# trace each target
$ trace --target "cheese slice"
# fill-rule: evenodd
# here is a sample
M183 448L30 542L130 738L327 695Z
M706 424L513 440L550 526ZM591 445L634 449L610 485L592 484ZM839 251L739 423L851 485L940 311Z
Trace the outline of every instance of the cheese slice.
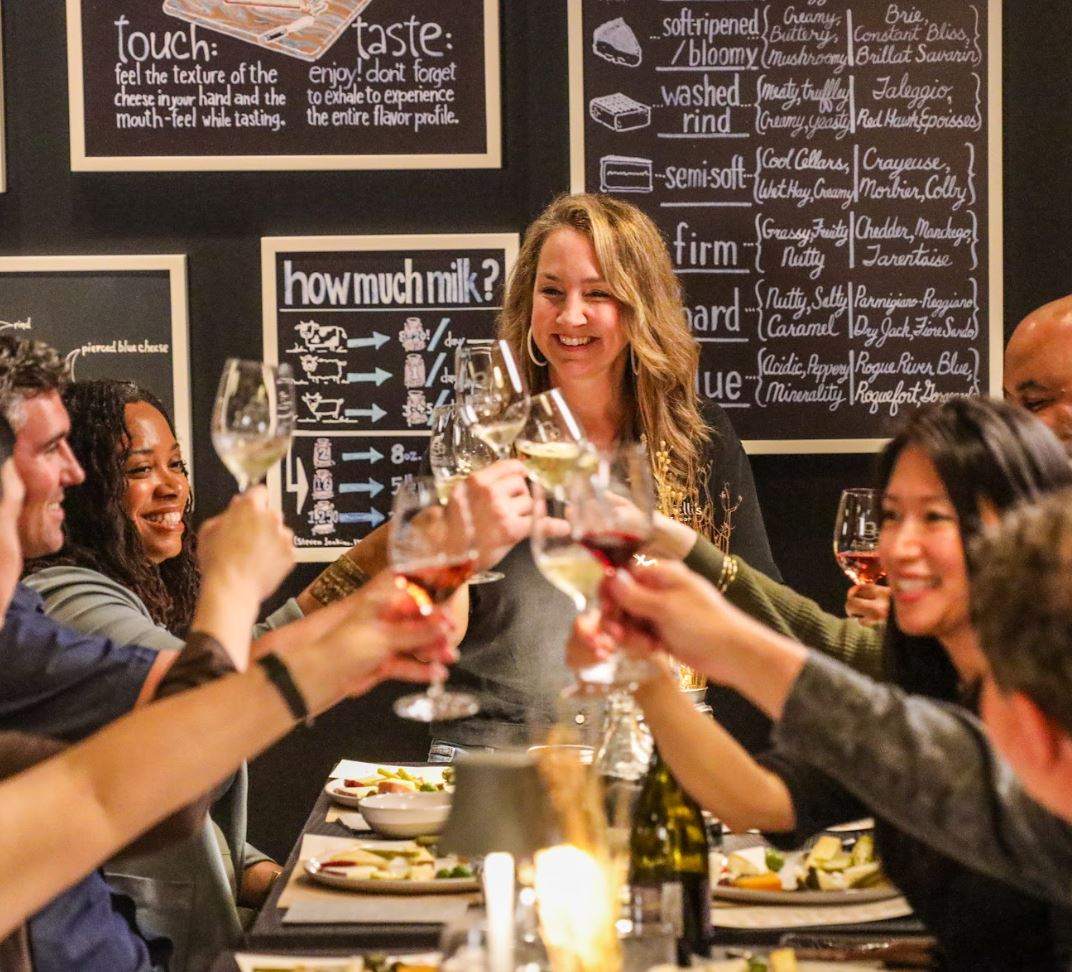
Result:
M727 867L732 877L753 876L768 873L769 869L766 864L766 848L762 846L756 846L747 848L731 853L727 860Z

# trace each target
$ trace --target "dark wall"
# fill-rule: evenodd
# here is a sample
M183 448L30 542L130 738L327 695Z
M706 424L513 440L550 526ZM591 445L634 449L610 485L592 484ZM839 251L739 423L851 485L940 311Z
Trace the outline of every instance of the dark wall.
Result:
M418 209L413 201L427 198L428 174L419 172L112 174L74 174L69 171L64 4L20 0L3 5L9 191L0 197L0 254L180 252L188 253L194 430L206 430L216 381L223 359L260 346L259 238L264 235L476 231L519 231L568 181L565 3L561 0L505 0L502 11L504 162L502 170L438 171L435 195ZM1004 19L1004 157L1006 330L1035 305L1072 290L1072 171L1067 160L1072 131L1072 6L1065 0L1006 0ZM341 755L421 759L427 746L422 728L390 717L386 707L398 690L386 686L364 699L348 703L276 746L254 764L250 831L255 842L276 856L286 854L332 762ZM767 456L752 461L774 553L788 582L832 609L839 609L846 584L832 561L830 538L836 497L843 486L867 481L871 459L865 456ZM204 434L194 434L199 515L217 512L234 488ZM286 594L299 590L315 572L309 565L297 570Z

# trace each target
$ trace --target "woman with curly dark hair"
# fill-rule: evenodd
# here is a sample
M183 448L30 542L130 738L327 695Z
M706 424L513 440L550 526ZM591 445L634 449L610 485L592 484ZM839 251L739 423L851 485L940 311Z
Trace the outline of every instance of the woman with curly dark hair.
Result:
M28 563L25 583L39 593L49 616L78 630L176 655L188 630L200 584L191 519L192 497L186 467L170 420L157 397L133 384L111 380L73 382L62 393L72 423L68 443L85 472L85 482L67 489L64 499L65 543L60 552ZM238 904L259 907L280 869L278 864L245 843L246 770L245 766L211 810L215 823L193 841L134 861L115 861L106 870L111 883L138 902L138 919L143 929L170 937L175 947L172 969L195 968L241 932ZM297 602L290 600L258 628L276 628L304 615Z

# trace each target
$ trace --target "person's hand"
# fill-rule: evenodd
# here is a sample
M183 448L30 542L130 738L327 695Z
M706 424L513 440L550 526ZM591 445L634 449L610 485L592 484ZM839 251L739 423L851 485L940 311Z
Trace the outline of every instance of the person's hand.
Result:
M445 666L456 659L456 652L448 640L454 623L447 612L439 608L427 616L421 616L420 608L407 591L405 582L385 571L355 593L326 609L331 615L331 627L320 635L317 643L321 649L333 652L346 677L348 695L361 695L380 682L390 679L423 682L446 676Z
M617 649L617 644L602 627L599 612L589 611L578 615L575 619L566 648L566 660L569 667L576 672L600 663L610 657Z
M653 531L651 536L641 549L641 554L654 559L684 560L692 550L697 540L697 533L691 528L657 511L653 514Z
M604 582L602 594L619 613L614 621L603 621L608 633L628 651L637 653L665 650L690 667L720 682L725 680L718 668L727 637L746 618L723 598L710 583L680 563L663 561L647 566L632 566L629 573L621 571ZM642 621L641 625L630 623L630 619Z
M890 602L890 592L889 588L874 584L857 584L850 588L846 597L845 612L848 617L857 619L861 623L868 626L884 624L888 618Z
M526 479L524 466L516 459L498 461L470 475L456 490L463 490L471 515L478 552L478 569L483 570L495 565L519 542L529 536L532 527L533 501Z
M294 563L293 532L283 525L281 513L268 507L267 492L262 485L235 496L223 513L205 522L198 535L198 558L204 584L246 585L259 600L263 600L271 594L288 574Z

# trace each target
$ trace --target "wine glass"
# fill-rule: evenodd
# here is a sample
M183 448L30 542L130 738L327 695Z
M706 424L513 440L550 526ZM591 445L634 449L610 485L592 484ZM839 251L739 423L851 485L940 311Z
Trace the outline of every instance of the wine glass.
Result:
M556 388L530 398L529 414L514 443L518 457L526 467L531 479L562 499L565 479L576 466L593 469L596 463L596 455L587 442L580 425L572 414L561 392Z
M573 532L582 546L592 553L607 575L613 575L618 569L628 565L653 532L655 493L649 455L645 443L630 442L621 445L612 453L598 457L595 470L589 475L577 474L567 480L568 501L566 510ZM617 653L605 661L578 672L578 682L587 687L632 688L656 671L650 661Z
M481 440L493 449L498 458L506 458L528 415L529 401L523 377L506 342L497 340L488 342L469 342L459 347L456 354L455 390L457 407L463 420Z
M454 497L444 505L440 501L434 477L413 477L402 481L394 498L388 547L389 564L424 615L428 615L469 579L477 561L471 520L464 504ZM432 681L424 692L403 696L394 703L394 710L400 717L425 722L441 721L467 717L479 712L479 703L468 693L445 690L442 681Z
M834 529L834 553L840 567L854 584L875 584L886 576L877 551L881 506L880 494L874 489L855 488L843 490L840 498Z
M541 574L553 585L569 597L580 614L596 603L599 586L604 576L604 567L587 548L581 544L570 523L566 501L546 491L537 480L533 485L534 511L530 542L534 562Z
M430 440L429 457L441 503L448 502L454 488L470 474L496 461L496 456L492 449L476 437L470 428L459 420L456 406L451 403L434 408L431 420L432 435ZM494 582L503 579L504 575L500 571L486 570L473 575L469 580L470 585Z
M296 419L293 375L288 364L273 364L232 358L226 361L219 383L211 423L211 438L217 454L236 480L240 493L262 481L269 468L285 454L289 446Z

